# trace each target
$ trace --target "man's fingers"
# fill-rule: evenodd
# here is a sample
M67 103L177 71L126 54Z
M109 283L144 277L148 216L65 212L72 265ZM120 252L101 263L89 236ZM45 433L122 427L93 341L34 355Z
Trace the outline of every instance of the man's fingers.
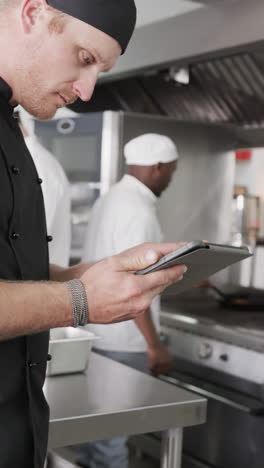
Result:
M143 291L147 290L151 290L157 288L165 288L170 285L182 279L183 275L187 272L187 267L184 265L178 265L173 267L161 270L144 275L136 276L141 285Z
M142 292L148 299L150 305L154 297L162 293L167 287L176 282L181 280L184 274L187 270L186 265L178 265L167 270L163 270L145 275L136 277L140 280L140 279L144 279L144 284L141 283L140 286ZM174 271L168 271L172 269Z
M175 250L185 244L185 242L179 242L177 243L148 243L139 245L119 254L115 257L119 265L119 269L125 271L135 271L143 269L155 263L163 256Z

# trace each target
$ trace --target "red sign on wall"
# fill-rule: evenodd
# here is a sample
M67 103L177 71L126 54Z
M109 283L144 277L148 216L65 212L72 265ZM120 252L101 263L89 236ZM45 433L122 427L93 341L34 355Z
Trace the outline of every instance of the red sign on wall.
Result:
M252 155L252 151L250 150L237 150L236 153L236 160L239 161L246 161L251 160Z

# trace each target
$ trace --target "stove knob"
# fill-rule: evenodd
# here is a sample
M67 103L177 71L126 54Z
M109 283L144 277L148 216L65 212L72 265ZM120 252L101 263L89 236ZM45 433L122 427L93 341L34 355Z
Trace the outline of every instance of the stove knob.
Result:
M225 362L226 362L230 359L229 358L228 354L221 354L220 357L221 360Z
M198 354L201 359L208 359L212 356L213 350L212 346L208 343L201 343L199 347Z

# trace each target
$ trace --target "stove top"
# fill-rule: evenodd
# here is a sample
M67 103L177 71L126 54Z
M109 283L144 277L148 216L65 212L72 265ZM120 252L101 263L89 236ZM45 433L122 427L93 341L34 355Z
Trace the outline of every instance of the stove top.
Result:
M162 298L161 305L161 324L174 328L180 329L194 334L212 338L228 343L264 353L264 312L258 312L249 310L245 311L223 308L214 298L198 293L196 295L192 293L188 296L174 296Z

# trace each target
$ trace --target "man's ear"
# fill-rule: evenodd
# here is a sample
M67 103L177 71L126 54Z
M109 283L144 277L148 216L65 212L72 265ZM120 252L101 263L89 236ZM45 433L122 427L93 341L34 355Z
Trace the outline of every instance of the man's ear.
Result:
M45 0L23 0L21 7L21 19L23 28L25 33L29 34L36 25L39 20L41 16L41 14L47 6L47 4Z

